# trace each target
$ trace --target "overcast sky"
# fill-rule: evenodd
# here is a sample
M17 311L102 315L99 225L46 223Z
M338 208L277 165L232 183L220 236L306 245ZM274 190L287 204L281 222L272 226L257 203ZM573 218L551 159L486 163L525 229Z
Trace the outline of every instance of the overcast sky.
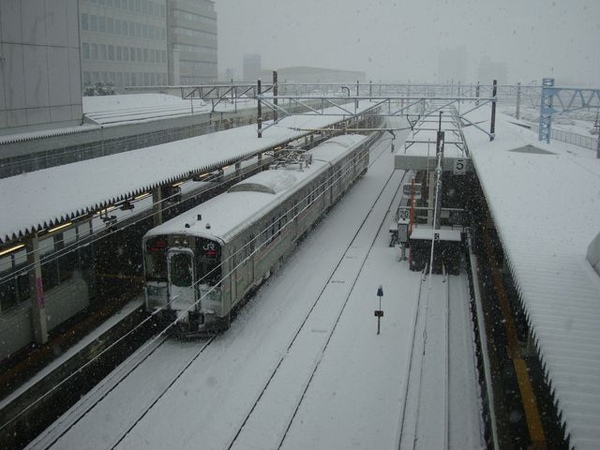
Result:
M263 69L274 69L299 65L362 71L373 81L438 81L439 52L465 46L467 55L466 74L470 81L476 80L481 59L485 54L494 62L505 62L508 66L508 81L526 83L553 75L558 83L577 82L600 87L600 0L251 0L215 0L215 8L218 14L219 52L219 71L232 67L241 76L243 54L261 54Z

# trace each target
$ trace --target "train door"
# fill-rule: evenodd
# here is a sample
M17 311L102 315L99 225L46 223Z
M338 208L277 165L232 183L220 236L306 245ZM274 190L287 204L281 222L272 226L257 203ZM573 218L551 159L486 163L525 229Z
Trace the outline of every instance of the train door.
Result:
M167 254L168 270L169 296L171 303L171 308L178 311L195 311L193 306L196 300L195 295L195 282L193 261L194 259L194 254L192 250L188 248L178 248L176 249L170 249Z

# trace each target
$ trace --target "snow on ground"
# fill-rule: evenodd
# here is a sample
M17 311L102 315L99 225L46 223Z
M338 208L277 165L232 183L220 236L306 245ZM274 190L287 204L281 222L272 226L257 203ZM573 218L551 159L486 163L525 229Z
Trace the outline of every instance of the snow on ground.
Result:
M379 159L319 226L306 239L280 272L276 273L244 308L229 330L210 344L159 400L156 396L171 383L179 369L191 361L203 344L170 341L78 422L73 429L60 438L61 431L70 419L67 413L28 448L75 448L79 449L118 448L128 449L199 448L205 449L242 448L275 448L280 440L284 449L398 448L414 322L420 274L408 271L406 262L398 262L395 249L389 247L390 202L394 199L402 174L393 170L393 159L388 142ZM236 434L278 363L282 370L267 389L237 439ZM378 306L377 288L381 284L384 290L381 335L376 334L376 320L372 313ZM104 395L101 385L86 396L71 412ZM383 192L380 204L370 213L370 207L390 176L394 183ZM296 338L296 333L321 292L325 294ZM466 429L473 431L468 442L480 442L477 418L477 424ZM154 407L146 415L145 407L156 400ZM458 408L463 411L472 406L466 402ZM431 432L437 436L438 430L433 425Z

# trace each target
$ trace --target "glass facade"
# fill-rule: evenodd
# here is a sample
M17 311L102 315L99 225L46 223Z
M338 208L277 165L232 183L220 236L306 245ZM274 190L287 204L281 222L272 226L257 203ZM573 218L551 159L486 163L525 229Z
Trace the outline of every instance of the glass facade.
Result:
M213 2L208 0L183 1L157 0L81 0L80 5L80 21L82 78L84 85L99 82L113 82L118 93L122 87L200 84L217 80L217 20Z
M81 0L80 5L80 23L82 74L83 85L105 82L113 83L118 93L123 87L137 86L163 86L167 84L167 10L166 1L140 0Z
M168 2L168 21L169 25L168 36L169 48L168 52L169 80L170 84L190 85L208 83L216 81L218 77L217 72L217 20L213 2L208 0L198 0L194 1L186 1Z

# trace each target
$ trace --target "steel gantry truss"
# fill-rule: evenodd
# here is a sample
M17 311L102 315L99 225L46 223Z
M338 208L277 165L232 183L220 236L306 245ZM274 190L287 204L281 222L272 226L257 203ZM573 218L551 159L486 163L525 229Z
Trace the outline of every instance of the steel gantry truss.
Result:
M556 114L562 114L586 108L589 109L600 109L600 89L566 88L554 86L555 78L544 78L542 84L542 89L540 107L539 130L539 140L549 143L551 136L552 116Z
M420 113L431 112L431 107L442 109L454 104L464 120L489 135L490 139L494 139L494 130L487 131L463 118L467 112L460 112L460 105L469 102L475 102L475 109L489 103L498 103L516 105L516 115L519 119L519 105L540 106L540 140L550 141L552 115L584 108L598 108L600 104L600 90L594 89L564 88L554 87L554 79L544 79L541 86L533 82L527 85L515 84L508 85L486 84L410 84L359 83L279 83L275 71L271 83L238 83L206 85L170 87L166 90L179 90L182 99L199 99L212 103L212 111L215 112L218 105L227 103L236 105L250 101L257 102L258 109L257 120L259 137L270 127L278 124L284 118L301 111L307 114L353 117L357 115L359 102L365 100L375 102L374 109L379 107L382 114L388 116L399 116L416 109ZM265 127L266 118L274 120ZM267 109L267 114L263 115L263 107Z
M304 114L342 116L349 118L372 111L379 110L379 115L391 117L396 116L403 116L414 107L423 114L431 114L455 106L459 112L461 103L474 103L475 106L459 115L461 119L488 135L493 141L495 130L495 111L497 96L497 84L493 83L491 97L481 97L478 85L473 94L473 88L457 87L456 95L446 95L455 93L446 85L376 85L370 84L342 85L338 84L314 85L320 87L311 94L297 95L276 95L281 88L276 82L263 92L259 81L256 99L258 103L258 138L267 129L277 124L284 118L292 115L290 108L283 105L301 106L308 112ZM491 127L489 132L464 117L467 114L489 103L492 103L492 114ZM273 112L274 120L267 126L263 128L262 111L263 105ZM359 104L362 100L374 103L365 110L359 110ZM373 130L351 130L347 131L375 131ZM352 95L353 90L356 94Z

